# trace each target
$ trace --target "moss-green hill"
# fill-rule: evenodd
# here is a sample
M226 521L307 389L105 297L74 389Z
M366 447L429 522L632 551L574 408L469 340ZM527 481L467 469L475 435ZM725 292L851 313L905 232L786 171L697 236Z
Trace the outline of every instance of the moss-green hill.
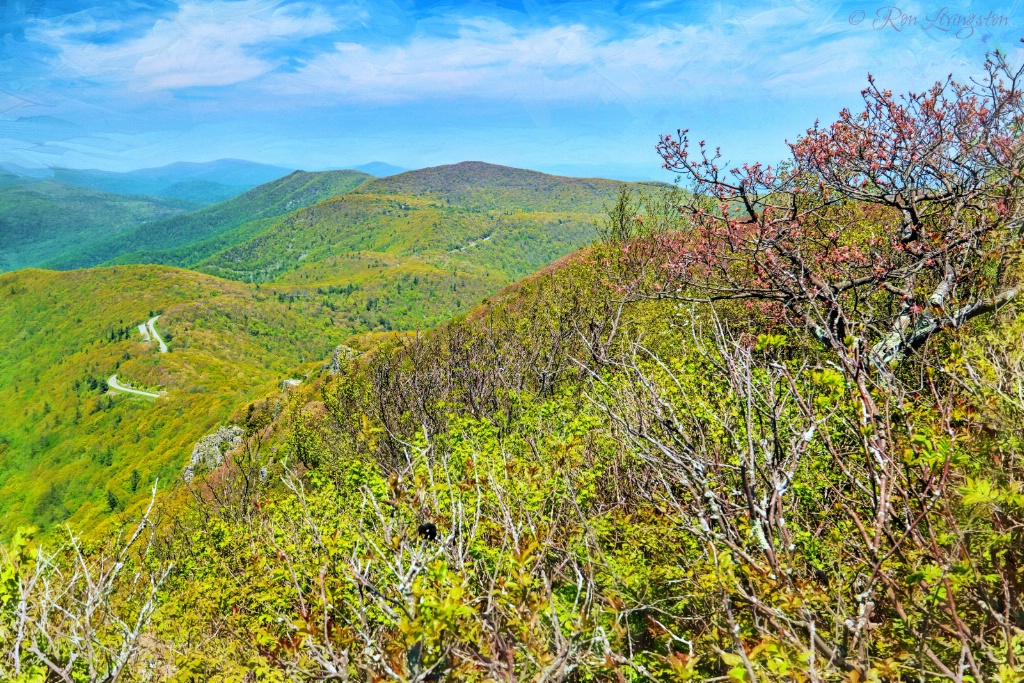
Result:
M476 162L418 170L370 182L351 192L319 203L260 226L252 223L222 237L248 237L195 265L197 270L226 278L265 284L287 292L288 296L308 298L334 293L332 306L348 315L360 311L368 328L380 331L427 327L445 320L441 313L458 312L516 280L590 242L596 237L595 224L613 202L622 183L609 180L568 178Z
M145 496L152 479L159 476L163 486L174 484L190 454L193 443L223 423L236 405L271 392L306 363L324 358L349 332L272 295L197 273L164 267L123 266L71 272L25 270L0 275L0 424L0 537L26 522L47 527L67 519L84 529L114 521L107 504L107 490L126 506ZM116 372L121 383L167 393L157 400L107 393L103 382ZM155 313L162 313L156 326L171 348L165 355L142 339L136 326ZM131 489L132 470L139 472L140 484Z
M223 202L172 219L140 224L133 229L110 239L86 245L76 252L48 263L49 267L64 269L88 267L106 262L127 263L157 263L182 266L191 264L223 248L217 237L241 225L282 215L353 189L373 177L357 171L345 170L313 173L298 171Z
M54 182L26 182L22 178L20 182L0 183L0 272L38 265L88 243L112 238L142 223L157 221L189 211L197 205L185 201L144 196L126 196Z
M619 181L597 178L579 178L551 175L540 172L474 161L468 161L455 164L416 170L372 181L358 190L365 193L427 196L475 210L510 210L520 212L550 212L603 213L608 201L623 183Z

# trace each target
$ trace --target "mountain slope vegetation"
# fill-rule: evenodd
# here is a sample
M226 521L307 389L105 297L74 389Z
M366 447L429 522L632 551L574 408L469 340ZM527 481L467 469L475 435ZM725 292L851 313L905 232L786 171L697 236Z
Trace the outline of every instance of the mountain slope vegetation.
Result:
M899 98L874 84L863 92L865 110L808 130L779 169L754 164L723 173L716 157L694 154L686 132L658 142L664 164L690 179L694 193L651 198L622 187L599 231L601 241L525 278L462 315L419 334L364 335L355 351L306 367L305 381L283 396L256 393L230 417L239 438L164 500L166 516L136 506L121 535L92 543L75 536L40 545L23 529L0 554L0 674L14 680L337 681L727 681L762 683L835 681L1020 682L1024 647L1024 318L1020 316L1024 225L1024 73L995 52L985 64L987 77ZM290 229L262 236L277 253L324 251L315 263L342 262L352 276L427 257L399 226L415 224L433 241L470 236L490 216L512 210L453 185L422 182L417 197L385 191L352 194L289 216ZM169 331L187 353L235 354L214 323L230 312L268 302L284 324L315 325L318 315L287 316L313 299L286 296L282 284L248 285L171 269L153 269L187 299ZM28 271L0 276L0 287L11 287L10 322L33 321L5 342L28 370L29 341L50 333L58 293L30 287L33 279L112 277L120 268L81 274ZM143 386L159 384L161 360L119 346L104 353L107 366L119 356ZM285 329L263 336L237 350L240 362L282 345L282 363L300 360ZM257 251L237 258L294 278L310 265L277 269ZM328 223L347 249L335 254L317 222ZM531 213L566 213L561 204L531 207ZM434 232L433 209L455 228ZM52 410L31 418L55 429ZM42 433L30 427L15 435L24 442ZM476 205L451 205L444 192Z
M86 244L115 237L139 225L181 214L196 208L195 204L179 200L139 196L126 196L49 181L38 181L10 176L11 182L0 182L0 272L38 265Z
M605 210L609 197L616 193L623 182L597 178L578 178L551 175L539 172L474 161L469 161L456 164L417 170L378 179L360 188L360 192L383 195L387 194L428 196L475 211L508 210L528 213L561 211L600 214Z
M194 269L222 277L261 284L300 298L318 297L330 292L343 297L331 304L343 311L363 308L378 313L377 331L422 328L444 321L438 311L460 311L514 281L594 240L595 226L623 186L651 193L663 188L612 181L556 177L536 172L478 163L469 163L418 170L367 183L355 190L283 217L254 235L194 265ZM439 298L455 304L454 309L430 304Z
M186 265L210 253L216 238L244 224L281 215L352 189L372 177L358 171L337 171L314 173L297 171L282 178L258 187L232 199L168 220L141 225L112 239L88 245L75 253L46 265L62 269L88 267L106 262L131 263L159 263L171 265Z
M0 535L9 536L19 524L33 523L44 529L68 520L84 525L114 522L118 511L140 500L158 476L165 487L176 482L194 443L223 422L238 405L271 392L306 363L323 359L349 332L267 294L260 294L249 287L186 271L161 267L126 266L67 272L24 270L0 275L0 414L5 416L0 432ZM119 381L134 387L168 392L157 400L107 393L105 380L116 371ZM157 325L171 352L164 354L141 336L136 326L159 312ZM115 510L108 509L108 491L121 503ZM132 485L133 471L141 477Z

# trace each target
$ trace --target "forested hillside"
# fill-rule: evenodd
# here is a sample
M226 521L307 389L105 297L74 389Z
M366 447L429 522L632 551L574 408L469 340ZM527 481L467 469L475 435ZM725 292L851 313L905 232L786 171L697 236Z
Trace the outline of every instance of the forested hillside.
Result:
M350 331L330 324L324 317L237 284L186 271L157 267L128 266L63 273L28 269L0 276L0 412L6 417L0 427L0 536L8 538L19 525L30 523L47 530L69 519L77 526L94 528L114 523L120 510L141 500L158 476L166 487L175 484L195 442L221 425L238 405L273 391L281 381L303 371L303 364L322 360ZM114 373L128 386L167 393L157 400L107 393L106 380ZM160 355L155 343L145 342L136 326L156 314L161 314L157 324L171 351ZM113 493L119 504L110 510L107 492Z
M457 164L417 170L375 180L360 189L363 193L427 196L474 211L505 210L520 212L547 212L600 213L604 211L609 195L615 194L621 182L598 178L576 178L552 175L482 162L469 161Z
M440 311L461 311L505 285L590 242L597 236L595 227L624 184L615 181L574 179L479 163L469 163L418 170L367 183L356 190L284 216L255 235L196 264L195 269L226 278L263 284L303 299L331 297L330 305L344 315L364 309L378 320L367 329L388 330L423 328L443 321ZM631 184L633 189L651 194L663 188Z
M195 204L179 200L140 196L125 196L58 183L33 181L15 176L7 176L8 181L0 183L0 272L39 265L83 244L108 239L144 223L156 221L195 209Z
M435 328L410 334L359 334L329 357L324 346L349 311L334 311L298 283L341 274L341 283L424 266L457 274L471 266L511 279L530 259L506 253L525 243L546 256L558 224L570 235L598 201L601 182L560 183L475 163L387 178L301 211L207 262L255 285L167 268L119 267L79 273L22 272L0 276L0 313L19 328L0 367L27 422L6 449L80 420L74 439L164 415L177 431L219 425L234 436L188 471L188 478L143 510L143 481L100 461L81 477L113 487L106 526L127 481L134 503L118 536L71 531L61 538L21 529L0 555L0 674L16 681L537 681L891 681L1020 682L1024 658L1024 325L1019 314L1024 220L1024 73L995 52L985 64L988 77L899 97L870 83L861 110L805 132L785 165L726 168L719 154L682 131L657 142L663 164L689 181L691 190L614 185L593 243L538 270ZM155 403L79 395L97 390L86 378L73 390L39 368L102 368L118 366L144 387L170 387ZM141 320L160 296L173 350L162 358L110 326L114 314ZM40 444L31 459L53 470L87 461L82 447ZM74 311L77 302L115 285L126 300ZM3 492L27 505L18 491L50 479L16 472ZM44 337L71 337L43 364L30 357ZM235 409L192 387L237 386ZM148 430L135 430L157 463L174 463ZM283 393L269 383L292 366L305 380ZM482 247L477 261L468 256L489 237L508 240L505 258ZM531 204L509 207L502 181ZM78 331L53 328L74 314ZM97 493L87 519L102 517Z
M236 228L278 216L348 191L371 179L369 175L355 171L335 171L315 173L297 171L280 179L260 186L229 200L168 220L142 224L111 239L87 244L75 252L46 264L50 267L61 269L88 267L106 262L131 263L160 263L170 265L191 265L220 248L217 239Z

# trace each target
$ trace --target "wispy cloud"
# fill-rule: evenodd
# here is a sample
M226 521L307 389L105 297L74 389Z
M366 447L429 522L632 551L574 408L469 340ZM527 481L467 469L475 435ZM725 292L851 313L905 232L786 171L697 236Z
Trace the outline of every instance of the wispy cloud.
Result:
M283 165L333 165L384 157L406 166L478 158L551 168L568 160L598 166L608 160L648 165L657 135L685 125L738 154L777 158L787 152L783 141L856 101L868 71L894 92L922 88L951 72L963 79L977 73L984 51L996 47L1016 48L1021 18L1009 7L1010 25L962 41L938 31L875 29L871 21L851 21L852 13L870 11L856 0L786 0L700 4L679 0L519 3L460 0L401 2L385 0L56 0L0 5L0 159L37 159L39 163L128 167L215 155L247 157ZM45 114L73 122L74 130L17 119ZM978 0L950 0L951 11L968 11ZM919 0L908 0L905 10L924 17Z
M273 45L333 31L337 28L337 20L320 7L300 4L284 4L262 0L245 0L241 2L183 2L172 16L157 19L143 35L122 41L109 40L97 41L96 36L118 31L119 24L113 21L95 22L85 13L34 23L26 33L29 38L50 46L57 54L54 74L59 77L83 77L119 82L138 90L163 90L205 86L226 86L256 78L273 70L281 61L263 57L262 50Z
M862 81L868 70L879 66L875 57L885 36L871 30L834 36L845 27L845 17L836 17L826 8L781 7L767 11L741 11L717 21L614 27L589 25L583 22L520 27L492 18L462 18L448 36L423 32L399 44L374 45L354 42L336 42L331 49L301 64L293 73L271 73L261 84L266 91L334 98L343 101L397 103L428 99L527 99L553 101L592 99L625 103L701 97L739 99L767 95L778 98L806 95L825 96L848 90L851 77ZM915 59L930 73L949 68L949 48L924 42L914 45Z

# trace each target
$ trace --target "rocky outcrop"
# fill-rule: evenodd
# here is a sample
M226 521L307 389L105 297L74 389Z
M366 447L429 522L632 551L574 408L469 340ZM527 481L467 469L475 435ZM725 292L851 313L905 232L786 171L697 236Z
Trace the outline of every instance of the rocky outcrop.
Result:
M184 468L183 477L186 482L191 482L198 471L214 469L222 463L224 453L241 444L244 431L238 426L225 426L204 437L195 444L189 464Z
M345 345L338 345L334 350L330 361L323 366L323 370L331 374L337 374L341 372L342 368L342 359L349 360L359 355L355 350Z

